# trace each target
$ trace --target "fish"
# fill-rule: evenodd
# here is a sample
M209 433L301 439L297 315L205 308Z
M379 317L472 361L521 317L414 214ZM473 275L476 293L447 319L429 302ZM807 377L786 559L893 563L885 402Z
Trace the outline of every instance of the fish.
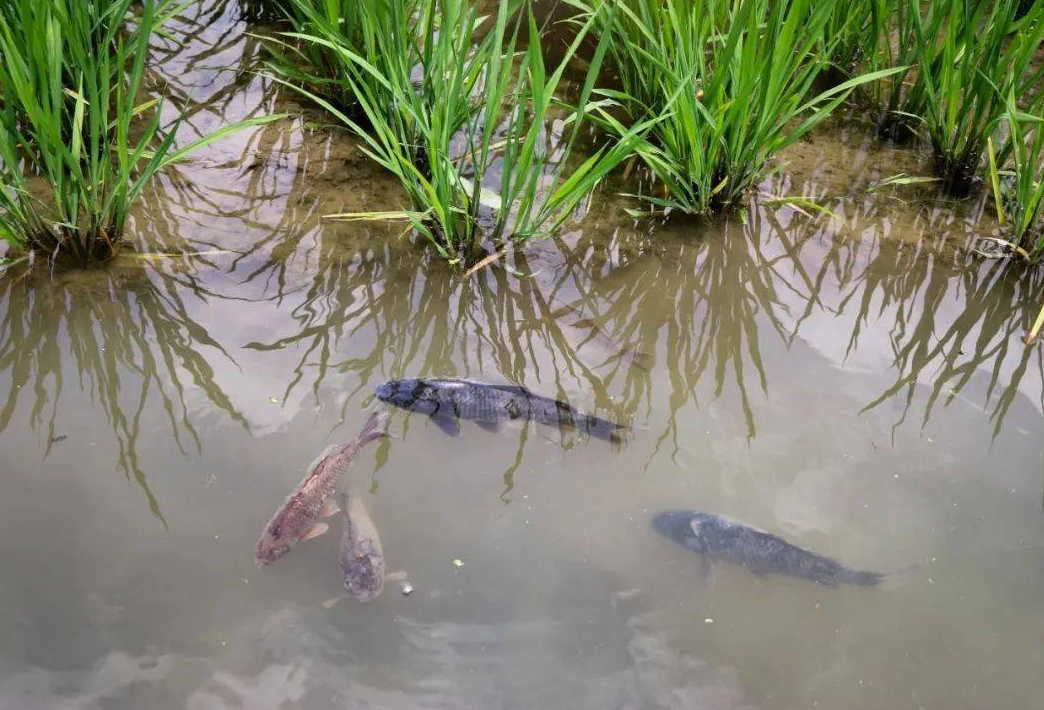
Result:
M875 586L881 582L885 575L876 572L851 569L828 557L803 549L776 536L715 514L691 510L673 510L658 513L652 520L653 530L701 555L703 575L709 578L713 561L724 561L742 565L758 576L783 575L806 579L823 586L834 587L843 584L862 586Z
M359 495L346 495L347 500L344 506L343 530L339 554L344 586L352 597L359 601L370 601L382 593L386 576L384 555L376 527Z
M317 521L321 518L338 512L330 497L336 490L340 480L353 461L358 452L365 444L387 436L388 411L381 409L372 413L357 438L349 443L328 447L310 467L308 475L293 491L268 522L256 546L255 563L260 569L278 560L293 548L299 541L323 534L330 527L325 523Z
M385 560L381 543L375 526L359 495L344 493L342 506L344 513L343 527L339 555L344 585L349 594L343 594L323 602L323 608L332 609L341 601L349 597L362 602L370 601L382 594L386 581L402 581L401 593L408 597L414 590L405 571L386 573Z
M429 415L434 423L448 435L455 437L460 433L459 419L471 420L486 429L495 431L504 420L529 420L544 424L575 428L593 437L618 444L623 442L629 427L581 412L566 403L533 393L523 386L492 384L456 378L410 378L389 381L377 386L375 394L382 401L405 410Z

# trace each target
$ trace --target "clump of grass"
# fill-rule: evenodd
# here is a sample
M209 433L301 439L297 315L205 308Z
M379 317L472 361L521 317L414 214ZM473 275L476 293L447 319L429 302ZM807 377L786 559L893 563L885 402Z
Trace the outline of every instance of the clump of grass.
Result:
M296 35L322 38L367 59L374 59L380 51L392 51L380 45L376 30L381 28L366 19L383 15L387 26L405 30L406 35L398 40L412 37L420 0L284 0L283 9ZM268 47L276 59L268 67L297 85L307 87L309 91L322 97L355 118L361 118L346 72L347 67L336 49L322 42L307 41L296 44L270 41ZM410 58L415 58L415 48L397 44L398 49L408 51Z
M733 203L761 178L771 157L821 123L853 88L896 72L892 68L847 80L817 95L812 85L829 63L829 52L823 52L823 32L833 13L833 4L803 0L676 0L599 0L590 5L584 0L570 0L598 28L620 80L620 90L600 90L599 117L605 127L622 137L633 123L652 122L652 129L635 151L663 185L663 194L642 196L656 206L702 214Z
M866 60L867 52L872 50L872 38L877 36L877 15L875 11L879 0L851 0L847 2L832 3L833 10L824 26L821 51L831 58L826 73L839 81L856 76L860 67Z
M1004 121L1006 132L996 152L990 140L989 145L989 180L993 190L998 219L1002 226L1007 228L1012 243L1025 249L1031 258L1038 259L1044 252L1044 120L1038 110L1044 107L1044 102L1036 102L1037 113L1029 113L1019 109L1014 92L1009 92L1006 99Z
M867 0L868 22L862 26L862 47L858 52L861 70L872 72L893 68L901 68L885 78L862 87L862 92L875 108L878 136L899 143L907 143L916 137L924 107L924 92L915 89L919 68L924 64L931 64L938 53L937 42L921 42L921 36L938 37L945 27L950 5L957 0L923 3L916 0ZM849 7L844 3L835 3L835 12L844 13Z
M462 259L479 239L526 238L553 231L578 208L602 178L627 157L644 127L635 127L619 141L598 150L574 167L572 157L591 92L605 53L604 43L596 50L576 107L559 116L554 99L566 67L587 35L583 28L550 73L543 59L540 32L529 3L499 3L494 18L483 17L467 0L421 0L412 15L400 9L411 0L386 0L397 8L379 13L372 3L361 3L359 20L375 38L374 53L361 54L344 38L344 29L316 25L317 34L290 33L288 37L320 46L341 63L335 72L363 116L359 121L322 96L300 89L339 119L363 141L365 152L401 181L411 209L391 212L332 215L346 219L402 219L428 240L446 259ZM569 138L553 147L550 135L557 129ZM524 31L528 43L522 50L520 38Z
M916 21L916 41L923 47L937 47L931 60L920 65L914 92L923 104L922 117L935 155L936 169L948 193L959 195L967 194L982 164L989 138L995 134L1005 112L1005 102L1008 95L1029 96L1041 77L1041 73L1032 71L1030 66L1044 38L1044 3L1035 3L1024 18L1018 21L1019 0L957 0L950 3L941 40L937 39L936 27Z
M17 250L31 250L52 257L67 257L83 262L111 257L122 239L129 208L147 182L157 171L190 151L244 125L228 126L208 137L175 151L172 132L162 136L156 99L139 103L150 35L173 6L168 2L143 0L132 23L128 21L133 0L47 0L7 0L0 5L0 238Z
M1044 97L1038 96L1029 108L1032 113L1019 109L1014 92L1009 92L1005 100L1004 131L999 150L994 149L992 138L987 143L989 181L993 192L998 220L1008 232L1012 249L1032 261L1039 261L1044 252L1044 113ZM1025 338L1028 344L1035 343L1044 324L1043 306Z

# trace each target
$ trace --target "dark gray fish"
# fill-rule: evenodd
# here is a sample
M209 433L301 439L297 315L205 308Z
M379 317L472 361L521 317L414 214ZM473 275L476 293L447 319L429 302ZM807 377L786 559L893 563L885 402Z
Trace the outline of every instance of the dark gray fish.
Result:
M380 400L406 410L429 415L438 426L451 436L457 436L460 430L459 419L473 420L485 429L496 430L501 422L509 420L529 420L543 424L575 428L597 438L618 444L623 442L628 427L594 416L585 414L562 402L532 393L525 387L513 385L499 385L452 378L411 378L386 382L376 387L376 395Z
M653 517L652 525L657 532L702 555L705 575L709 574L712 560L719 560L740 564L759 576L774 574L803 578L827 586L843 584L870 586L878 584L884 576L880 573L850 569L831 559L796 546L772 534L757 530L714 514L688 510L662 512Z
M375 526L359 495L348 495L344 508L344 521L340 551L340 563L345 587L353 598L360 601L370 601L382 593L385 580L385 562L380 540Z
M256 546L255 561L258 567L264 567L282 557L301 540L320 535L328 529L327 523L317 522L319 517L336 511L336 505L331 511L329 498L335 491L341 478L363 445L387 435L388 412L381 410L373 413L356 439L347 444L328 447L310 467L308 476L299 484L271 518Z

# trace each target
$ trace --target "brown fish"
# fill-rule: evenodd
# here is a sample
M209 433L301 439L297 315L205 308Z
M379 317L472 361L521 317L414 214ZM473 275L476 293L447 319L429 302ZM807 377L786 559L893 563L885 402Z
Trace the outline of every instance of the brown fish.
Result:
M313 464L307 477L297 487L275 513L266 526L256 546L255 561L258 567L264 567L280 558L296 545L298 541L320 535L328 529L328 524L316 521L321 517L336 512L336 506L331 506L330 496L334 493L340 480L361 448L366 444L387 435L388 413L384 409L373 413L356 439L348 444L331 446Z

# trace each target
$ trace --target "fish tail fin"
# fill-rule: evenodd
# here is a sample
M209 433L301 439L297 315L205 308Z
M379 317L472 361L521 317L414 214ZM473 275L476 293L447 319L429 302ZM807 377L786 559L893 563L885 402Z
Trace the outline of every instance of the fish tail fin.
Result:
M388 435L387 424L388 426L389 415L386 409L381 408L373 412L362 429L357 439L360 446L384 437Z
M632 427L623 424L613 423L607 439L615 448L620 447L627 443L633 436L634 431Z
M875 586L881 583L885 576L884 574L870 571L854 570L845 570L842 581L853 585L870 587Z

